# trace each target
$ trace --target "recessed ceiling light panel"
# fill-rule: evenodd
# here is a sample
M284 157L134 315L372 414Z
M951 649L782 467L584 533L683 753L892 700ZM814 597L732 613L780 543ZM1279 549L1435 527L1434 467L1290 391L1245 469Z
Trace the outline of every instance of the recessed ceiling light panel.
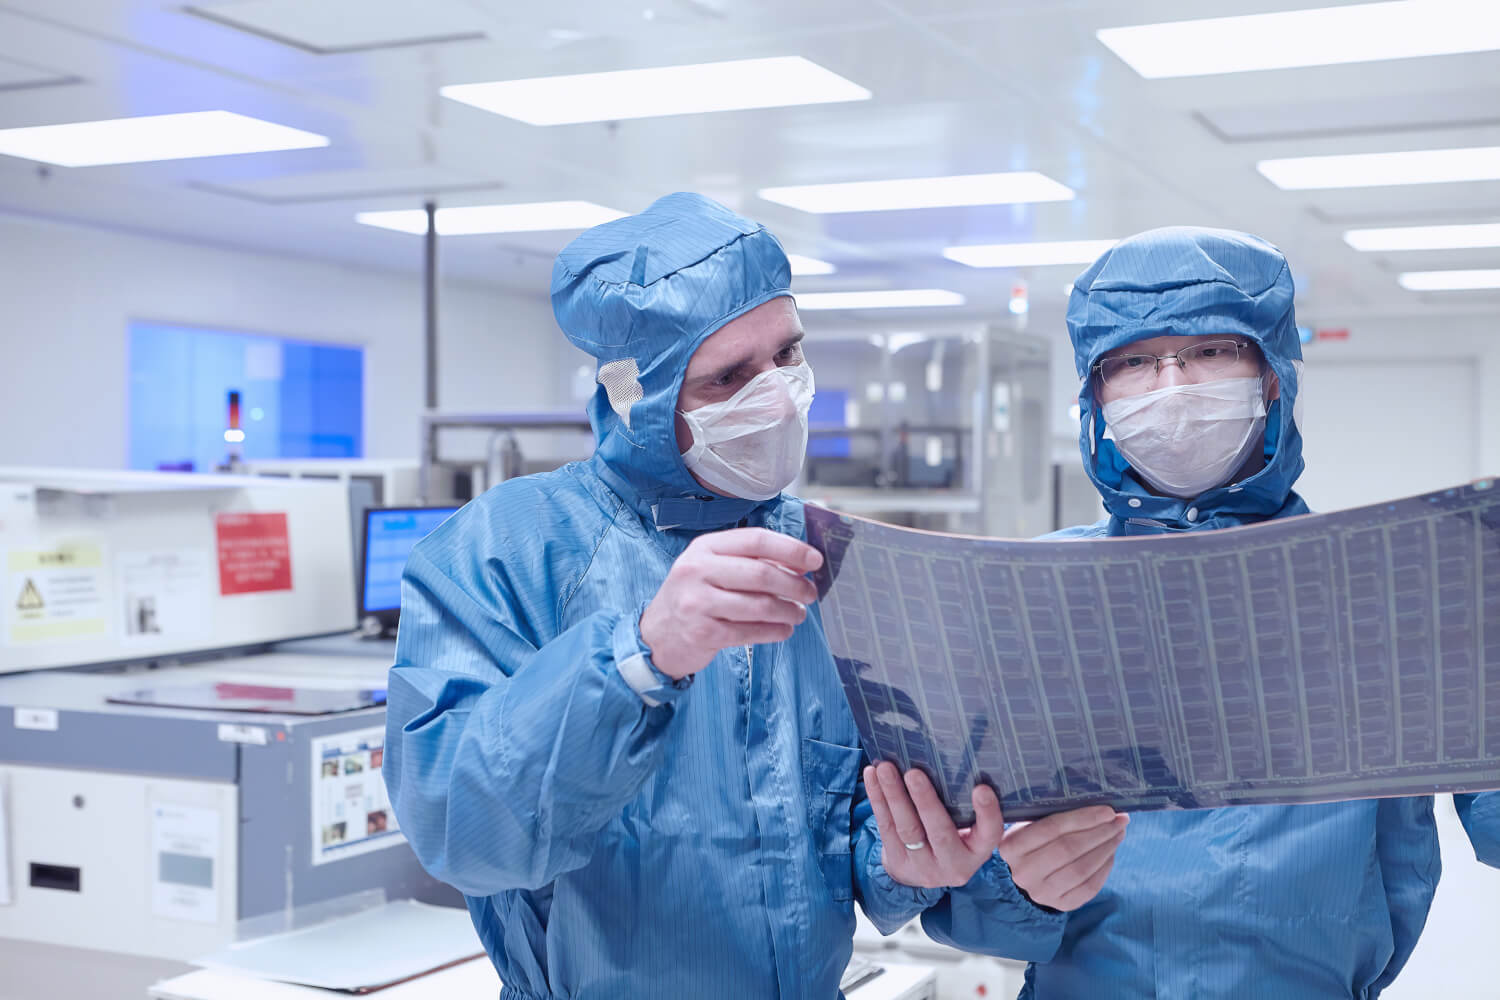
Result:
M449 236L560 230L581 230L623 217L626 213L585 201L559 201L553 202L439 208L436 213L436 227L439 235ZM427 218L424 209L360 212L355 220L363 224L416 235L426 234Z
M1500 50L1500 5L1490 0L1398 0L1391 2L1361 4L1110 28L1097 31L1097 38L1142 76L1151 79L1208 75Z
M67 167L96 166L326 147L330 140L325 136L221 110L17 128L0 130L0 154Z
M1344 234L1345 241L1354 249L1365 252L1387 252L1483 248L1500 247L1500 223L1402 227L1350 230Z
M1065 201L1076 197L1072 189L1038 172L1021 171L1016 172L777 187L759 190L759 196L763 199L814 214L846 213L981 205Z
M814 276L829 275L836 272L835 266L829 262L798 254L787 254L793 276Z
M944 257L972 267L991 268L1084 264L1091 263L1116 244L1117 240L1091 240L1085 241L1048 242L976 245L948 247L942 251Z
M794 296L799 309L810 310L897 308L914 308L960 306L966 303L965 297L958 293L939 289L901 289L854 292L805 293Z
M824 103L866 100L872 97L870 91L802 57L769 58L443 86L442 96L532 125L545 126Z
M1257 170L1278 187L1287 190L1347 188L1500 180L1500 146L1353 154L1262 160L1257 165Z
M1481 270L1458 270L1400 273L1398 280L1403 288L1416 291L1460 291L1467 290L1500 289L1500 269L1485 269Z

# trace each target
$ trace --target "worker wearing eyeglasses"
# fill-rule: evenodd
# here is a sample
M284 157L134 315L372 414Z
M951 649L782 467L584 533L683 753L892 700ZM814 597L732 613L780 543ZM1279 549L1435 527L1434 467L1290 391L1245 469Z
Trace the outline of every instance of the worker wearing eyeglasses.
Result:
M1019 823L1003 835L996 860L981 868L963 893L951 893L922 917L929 935L967 949L1031 961L1022 998L1037 1000L1107 995L1113 998L1374 998L1395 978L1415 947L1441 870L1431 796L1320 804L1136 813L1125 830L1106 810L1092 822L1087 809L1049 816L1032 827L1072 824L1077 832L1040 838ZM1066 530L1053 537L1086 538L1209 530L1307 513L1293 486L1303 469L1297 399L1303 377L1290 274L1281 252L1253 236L1209 229L1171 228L1147 232L1117 244L1076 280L1066 315L1079 374L1082 460L1109 513L1100 523ZM1479 859L1500 868L1500 792L1454 797ZM878 813L911 818L919 813L896 785L882 783ZM949 830L897 825L901 837L944 837Z
M1248 337L1211 334L1195 336L1166 335L1151 337L1110 351L1092 366L1095 393L1106 434L1138 483L1153 493L1190 499L1216 486L1244 480L1264 466L1264 434L1267 405L1279 399L1279 378L1266 364L1261 348ZM1204 516L1201 506L1191 521Z

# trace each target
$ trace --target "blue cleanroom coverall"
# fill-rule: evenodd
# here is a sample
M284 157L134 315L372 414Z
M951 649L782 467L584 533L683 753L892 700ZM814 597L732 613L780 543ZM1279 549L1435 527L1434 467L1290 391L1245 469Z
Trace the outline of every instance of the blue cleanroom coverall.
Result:
M1431 796L1294 806L1264 806L1134 814L1106 886L1093 900L1071 913L1048 912L1020 898L999 860L982 867L966 892L949 896L922 917L928 934L961 947L1031 961L1022 997L1038 1000L1091 997L1197 1000L1201 998L1373 998L1392 981L1410 955L1426 919L1441 868ZM1077 278L1066 315L1079 375L1086 380L1080 394L1083 460L1110 516L1097 524L1064 530L1053 537L1084 538L1210 530L1307 512L1293 485L1304 467L1294 403L1301 386L1300 341L1293 316L1293 285L1285 260L1273 247L1253 237L1214 230L1175 228L1148 232L1118 245ZM1150 336L1240 335L1258 344L1280 383L1280 399L1268 407L1262 470L1188 501L1147 493L1105 433L1087 376L1106 351ZM1500 867L1500 792L1454 796L1480 860Z
M570 341L599 360L599 385L589 409L598 444L592 459L502 484L471 503L416 547L406 570L396 662L390 674L385 773L400 824L428 872L461 890L509 998L741 997L834 998L851 951L856 897L875 923L890 930L942 895L894 883L883 870L876 827L859 782L862 753L815 606L789 641L724 651L684 689L654 669L639 634L639 618L678 556L699 533L748 524L804 538L802 505L787 496L764 502L709 497L685 470L674 438L674 409L689 357L710 334L749 309L790 292L788 259L771 233L697 195L679 194L579 236L556 260L551 290L557 319Z

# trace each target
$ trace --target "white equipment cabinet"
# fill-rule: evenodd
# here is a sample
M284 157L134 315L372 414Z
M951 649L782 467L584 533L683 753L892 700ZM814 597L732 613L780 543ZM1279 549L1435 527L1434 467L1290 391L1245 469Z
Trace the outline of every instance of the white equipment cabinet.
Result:
M454 904L459 896L425 875L397 827L382 784L385 679L389 655L351 656L269 651L278 641L351 632L355 625L347 489L341 484L248 477L0 468L0 937L183 960L231 943L242 920L291 913L367 890Z

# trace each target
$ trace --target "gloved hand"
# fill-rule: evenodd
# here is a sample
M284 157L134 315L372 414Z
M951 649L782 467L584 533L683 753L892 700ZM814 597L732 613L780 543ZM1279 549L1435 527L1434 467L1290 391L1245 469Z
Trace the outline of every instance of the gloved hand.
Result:
M641 616L640 633L658 670L677 679L702 670L722 648L784 641L806 617L806 606L817 599L816 587L803 575L822 566L822 554L802 541L762 528L741 528L696 537L674 563L662 585Z

